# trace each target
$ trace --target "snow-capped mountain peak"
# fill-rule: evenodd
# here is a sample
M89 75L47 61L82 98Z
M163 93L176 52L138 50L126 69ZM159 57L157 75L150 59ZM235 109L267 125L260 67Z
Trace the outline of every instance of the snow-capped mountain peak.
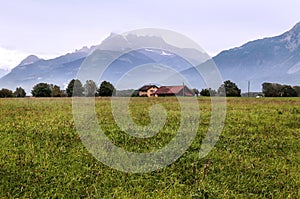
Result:
M40 60L37 56L33 55L30 55L27 57L22 61L21 62L18 66L20 66L32 64Z

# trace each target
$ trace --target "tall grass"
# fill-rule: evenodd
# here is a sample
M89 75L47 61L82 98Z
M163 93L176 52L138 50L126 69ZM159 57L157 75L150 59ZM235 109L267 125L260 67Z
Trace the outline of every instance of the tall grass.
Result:
M219 141L210 153L205 158L199 159L199 153L201 142L209 125L210 113L210 98L199 98L201 117L198 133L195 140L186 153L174 163L163 169L151 173L137 174L125 173L112 169L98 161L86 150L79 137L74 124L71 99L31 99L0 99L0 198L53 198L78 198L82 197L95 198L240 198L300 198L300 99L273 99L254 99L228 98L226 124ZM98 98L96 102L96 109L99 121L107 136L117 145L131 151L144 152L156 150L166 145L173 137L180 124L180 114L176 98L159 98L155 99L141 98L133 98L130 103L131 116L135 122L145 126L150 120L148 113L148 108L157 103L161 103L167 110L167 123L161 132L153 138L145 139L134 138L121 131L114 121L111 111L109 98Z

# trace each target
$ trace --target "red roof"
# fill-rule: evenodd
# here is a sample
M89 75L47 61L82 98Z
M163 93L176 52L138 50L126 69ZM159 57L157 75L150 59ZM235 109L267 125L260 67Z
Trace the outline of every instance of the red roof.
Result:
M192 92L191 91L191 90L186 87L182 86L161 86L155 93L155 94L160 95L174 95L179 94L184 88L184 95L187 96L193 96Z
M147 91L151 88L159 88L155 85L145 85L138 90L140 91Z

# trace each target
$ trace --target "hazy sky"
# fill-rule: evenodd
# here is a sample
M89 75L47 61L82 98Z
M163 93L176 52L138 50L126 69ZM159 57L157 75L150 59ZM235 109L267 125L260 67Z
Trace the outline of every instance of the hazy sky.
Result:
M34 54L44 58L48 58L74 51L84 46L89 46L98 44L112 32L119 33L135 29L148 27L169 29L185 35L195 41L212 56L223 50L239 46L250 40L278 35L292 28L300 19L300 1L296 0L275 1L251 0L184 0L180 1L172 0L89 0L16 0L0 0L0 68L11 68L15 66L29 54Z

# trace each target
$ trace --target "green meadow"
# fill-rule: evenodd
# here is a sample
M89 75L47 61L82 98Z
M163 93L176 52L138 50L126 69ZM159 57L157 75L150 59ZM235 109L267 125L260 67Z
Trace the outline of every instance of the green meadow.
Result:
M22 99L0 99L0 198L300 198L300 98L227 98L227 114L223 131L217 143L210 153L205 158L199 158L201 143L209 126L211 110L210 98L198 98L201 116L197 136L187 151L174 163L162 169L153 172L136 174L132 173L125 173L111 168L97 160L83 145L75 126L72 111L72 98L26 98ZM144 139L132 137L121 131L114 121L111 111L110 98L97 98L95 106L99 123L107 136L116 145L130 151L141 152L153 151L166 146L175 135L180 123L180 111L177 98L132 98L129 107L131 116L135 122L141 125L145 125L151 121L148 112L153 104L162 104L167 112L166 123L163 129L155 137Z

